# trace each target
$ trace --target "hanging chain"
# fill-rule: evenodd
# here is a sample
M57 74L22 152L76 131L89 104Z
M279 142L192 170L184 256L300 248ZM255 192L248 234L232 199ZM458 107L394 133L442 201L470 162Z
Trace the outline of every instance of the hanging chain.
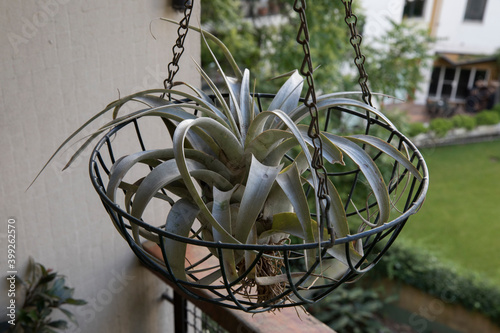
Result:
M358 20L357 16L353 14L352 9L352 0L342 0L345 8L345 21L349 28L351 36L350 38L350 42L354 49L356 54L354 62L358 69L359 73L359 77L358 82L361 88L362 92L362 98L365 103L373 107L371 99L372 95L367 84L368 79L368 75L365 70L364 65L366 57L361 53L362 36L358 33L356 25Z
M304 101L304 105L308 107L311 119L308 131L308 135L312 141L313 147L312 166L318 180L318 187L316 195L318 199L322 202L320 216L322 225L328 228L331 238L333 244L334 235L328 219L328 212L330 205L330 199L327 186L327 180L328 178L327 171L323 163L323 147L320 135L321 133L319 122L319 114L317 104L317 99L313 76L314 69L312 63L311 53L309 44L310 38L306 15L306 0L295 0L293 10L299 14L300 20L300 26L296 40L298 44L302 45L304 53L304 58L300 70L300 74L306 78L308 89ZM326 219L326 226L322 223ZM324 229L320 227L320 232Z
M184 15L183 19L179 22L179 26L177 30L178 37L172 49L173 55L172 61L168 65L168 76L163 82L165 89L171 89L173 84L173 80L180 68L179 61L185 49L184 46L184 42L188 32L189 28L189 23L193 7L194 0L186 0L184 3ZM163 98L165 94L161 97Z

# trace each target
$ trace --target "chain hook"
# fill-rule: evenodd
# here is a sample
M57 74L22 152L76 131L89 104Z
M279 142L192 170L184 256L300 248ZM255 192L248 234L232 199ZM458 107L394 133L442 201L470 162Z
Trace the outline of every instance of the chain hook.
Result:
M185 50L184 45L185 40L189 29L189 23L191 16L192 11L194 4L194 0L184 0L184 17L180 20L178 29L177 30L177 38L172 48L173 57L171 61L167 66L168 76L163 83L165 89L168 90L172 88L174 78L180 68L179 63L181 57ZM165 97L166 93L164 92L161 96L162 100Z
M341 0L344 5L345 9L345 18L344 20L348 27L351 35L350 40L350 44L353 46L355 53L354 63L358 69L359 75L358 83L360 86L362 93L362 98L365 104L369 105L373 107L372 100L372 95L368 86L368 75L366 71L364 66L366 58L361 52L362 36L358 33L357 29L357 25L358 17L353 13L352 8L352 0Z

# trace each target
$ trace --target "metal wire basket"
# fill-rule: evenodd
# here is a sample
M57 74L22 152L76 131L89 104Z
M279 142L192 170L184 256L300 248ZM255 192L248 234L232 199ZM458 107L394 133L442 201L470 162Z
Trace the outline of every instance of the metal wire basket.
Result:
M347 271L335 280L323 280L313 273L332 258L327 252L330 241L323 242L316 261L304 276L298 277L293 273L304 269L304 250L318 248L318 243L296 244L292 241L282 245L250 245L223 243L204 240L200 229L193 227L191 231L192 237L183 237L165 231L165 219L158 221L146 221L137 219L129 214L126 207L120 207L120 203L111 201L106 194L109 173L118 156L116 150L127 154L128 145L122 143L124 139L130 140L130 129L134 132L141 150L147 150L141 131L146 131L142 118L115 127L100 140L92 152L89 165L91 180L114 224L120 233L143 264L169 280L180 290L189 296L230 308L253 312L257 312L312 303L318 301L343 283L353 282L361 275L371 269L391 246L410 216L417 212L424 200L428 186L428 171L423 157L414 145L402 134L384 121L367 112L353 108L335 107L328 110L321 118L323 130L340 134L346 131L374 135L388 142L405 153L423 177L420 181L398 163L389 159L381 153L370 152L384 174L394 206L390 222L377 226L368 226L360 222L362 216L377 219L377 204L366 189L359 171L355 166L347 166L340 170L333 166L327 166L328 176L336 182L344 203L349 223L359 228L347 237L335 239L335 245L343 244L348 255L352 243L362 239L363 257L356 265L348 259ZM259 297L260 291L256 285L248 285L244 282L252 267L259 264L262 257L271 257L278 261L278 272L287 276L286 282L281 283L275 296L266 299ZM239 273L239 279L231 282L224 276L224 249L253 251L256 255L250 268ZM173 275L163 244L167 238L187 245L186 271L190 281L180 280ZM163 259L154 256L132 234L132 225L157 236L158 246L162 252ZM221 267L223 275L214 282L205 283L205 278L215 267ZM261 108L275 95L255 94L256 104ZM311 285L311 279L322 280ZM312 190L310 194L313 199L316 194Z

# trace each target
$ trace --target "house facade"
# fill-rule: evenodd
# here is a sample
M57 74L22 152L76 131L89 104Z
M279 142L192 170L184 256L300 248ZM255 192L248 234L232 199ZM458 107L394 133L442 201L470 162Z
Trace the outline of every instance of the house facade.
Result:
M404 20L409 20L429 29L429 34L437 39L432 51L435 56L434 62L425 73L426 79L416 97L415 104L423 104L443 100L456 104L465 105L470 100L470 96L479 88L487 88L490 93L495 92L498 87L499 72L496 54L500 48L500 21L497 16L500 11L500 1L496 0L396 0L384 1L362 0L361 3L367 16L366 25L364 31L367 38L379 36L388 28L387 18L400 22Z

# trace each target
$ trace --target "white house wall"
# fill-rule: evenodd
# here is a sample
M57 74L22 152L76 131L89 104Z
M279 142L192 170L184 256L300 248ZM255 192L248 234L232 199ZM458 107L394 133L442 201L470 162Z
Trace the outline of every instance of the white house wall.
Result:
M139 89L162 87L177 29L165 22L153 21L151 35L149 24L155 18L163 16L179 19L180 15L171 9L170 1L160 0L26 0L20 1L0 0L0 178L0 242L2 250L0 257L0 274L3 278L7 273L7 222L10 217L16 221L16 270L23 276L29 256L67 277L68 284L76 289L75 297L87 300L89 304L79 307L66 307L77 315L81 328L73 328L67 332L109 333L124 332L169 332L173 321L172 306L159 298L166 286L140 264L113 226L89 180L88 171L88 152L65 172L59 171L75 147L70 148L55 160L27 192L27 186L64 138L113 100ZM187 39L187 49L177 78L199 84L199 77L191 58L199 59L199 36L193 32ZM7 296L6 278L0 284L1 321L5 321ZM194 23L199 21L199 7L195 7ZM158 133L152 130L153 137Z
M387 1L373 0L362 0L360 3L364 13L366 16L366 20L363 32L363 36L366 40L368 42L374 38L381 36L390 28L390 24L388 18L397 22L401 22L404 8L404 0L391 0Z
M468 54L479 54L492 55L500 46L500 20L498 16L500 12L500 0L488 0L486 6L484 17L482 22L464 21L464 18L467 0L443 0L443 4L438 24L437 37L439 39L435 49L439 52L461 53Z

